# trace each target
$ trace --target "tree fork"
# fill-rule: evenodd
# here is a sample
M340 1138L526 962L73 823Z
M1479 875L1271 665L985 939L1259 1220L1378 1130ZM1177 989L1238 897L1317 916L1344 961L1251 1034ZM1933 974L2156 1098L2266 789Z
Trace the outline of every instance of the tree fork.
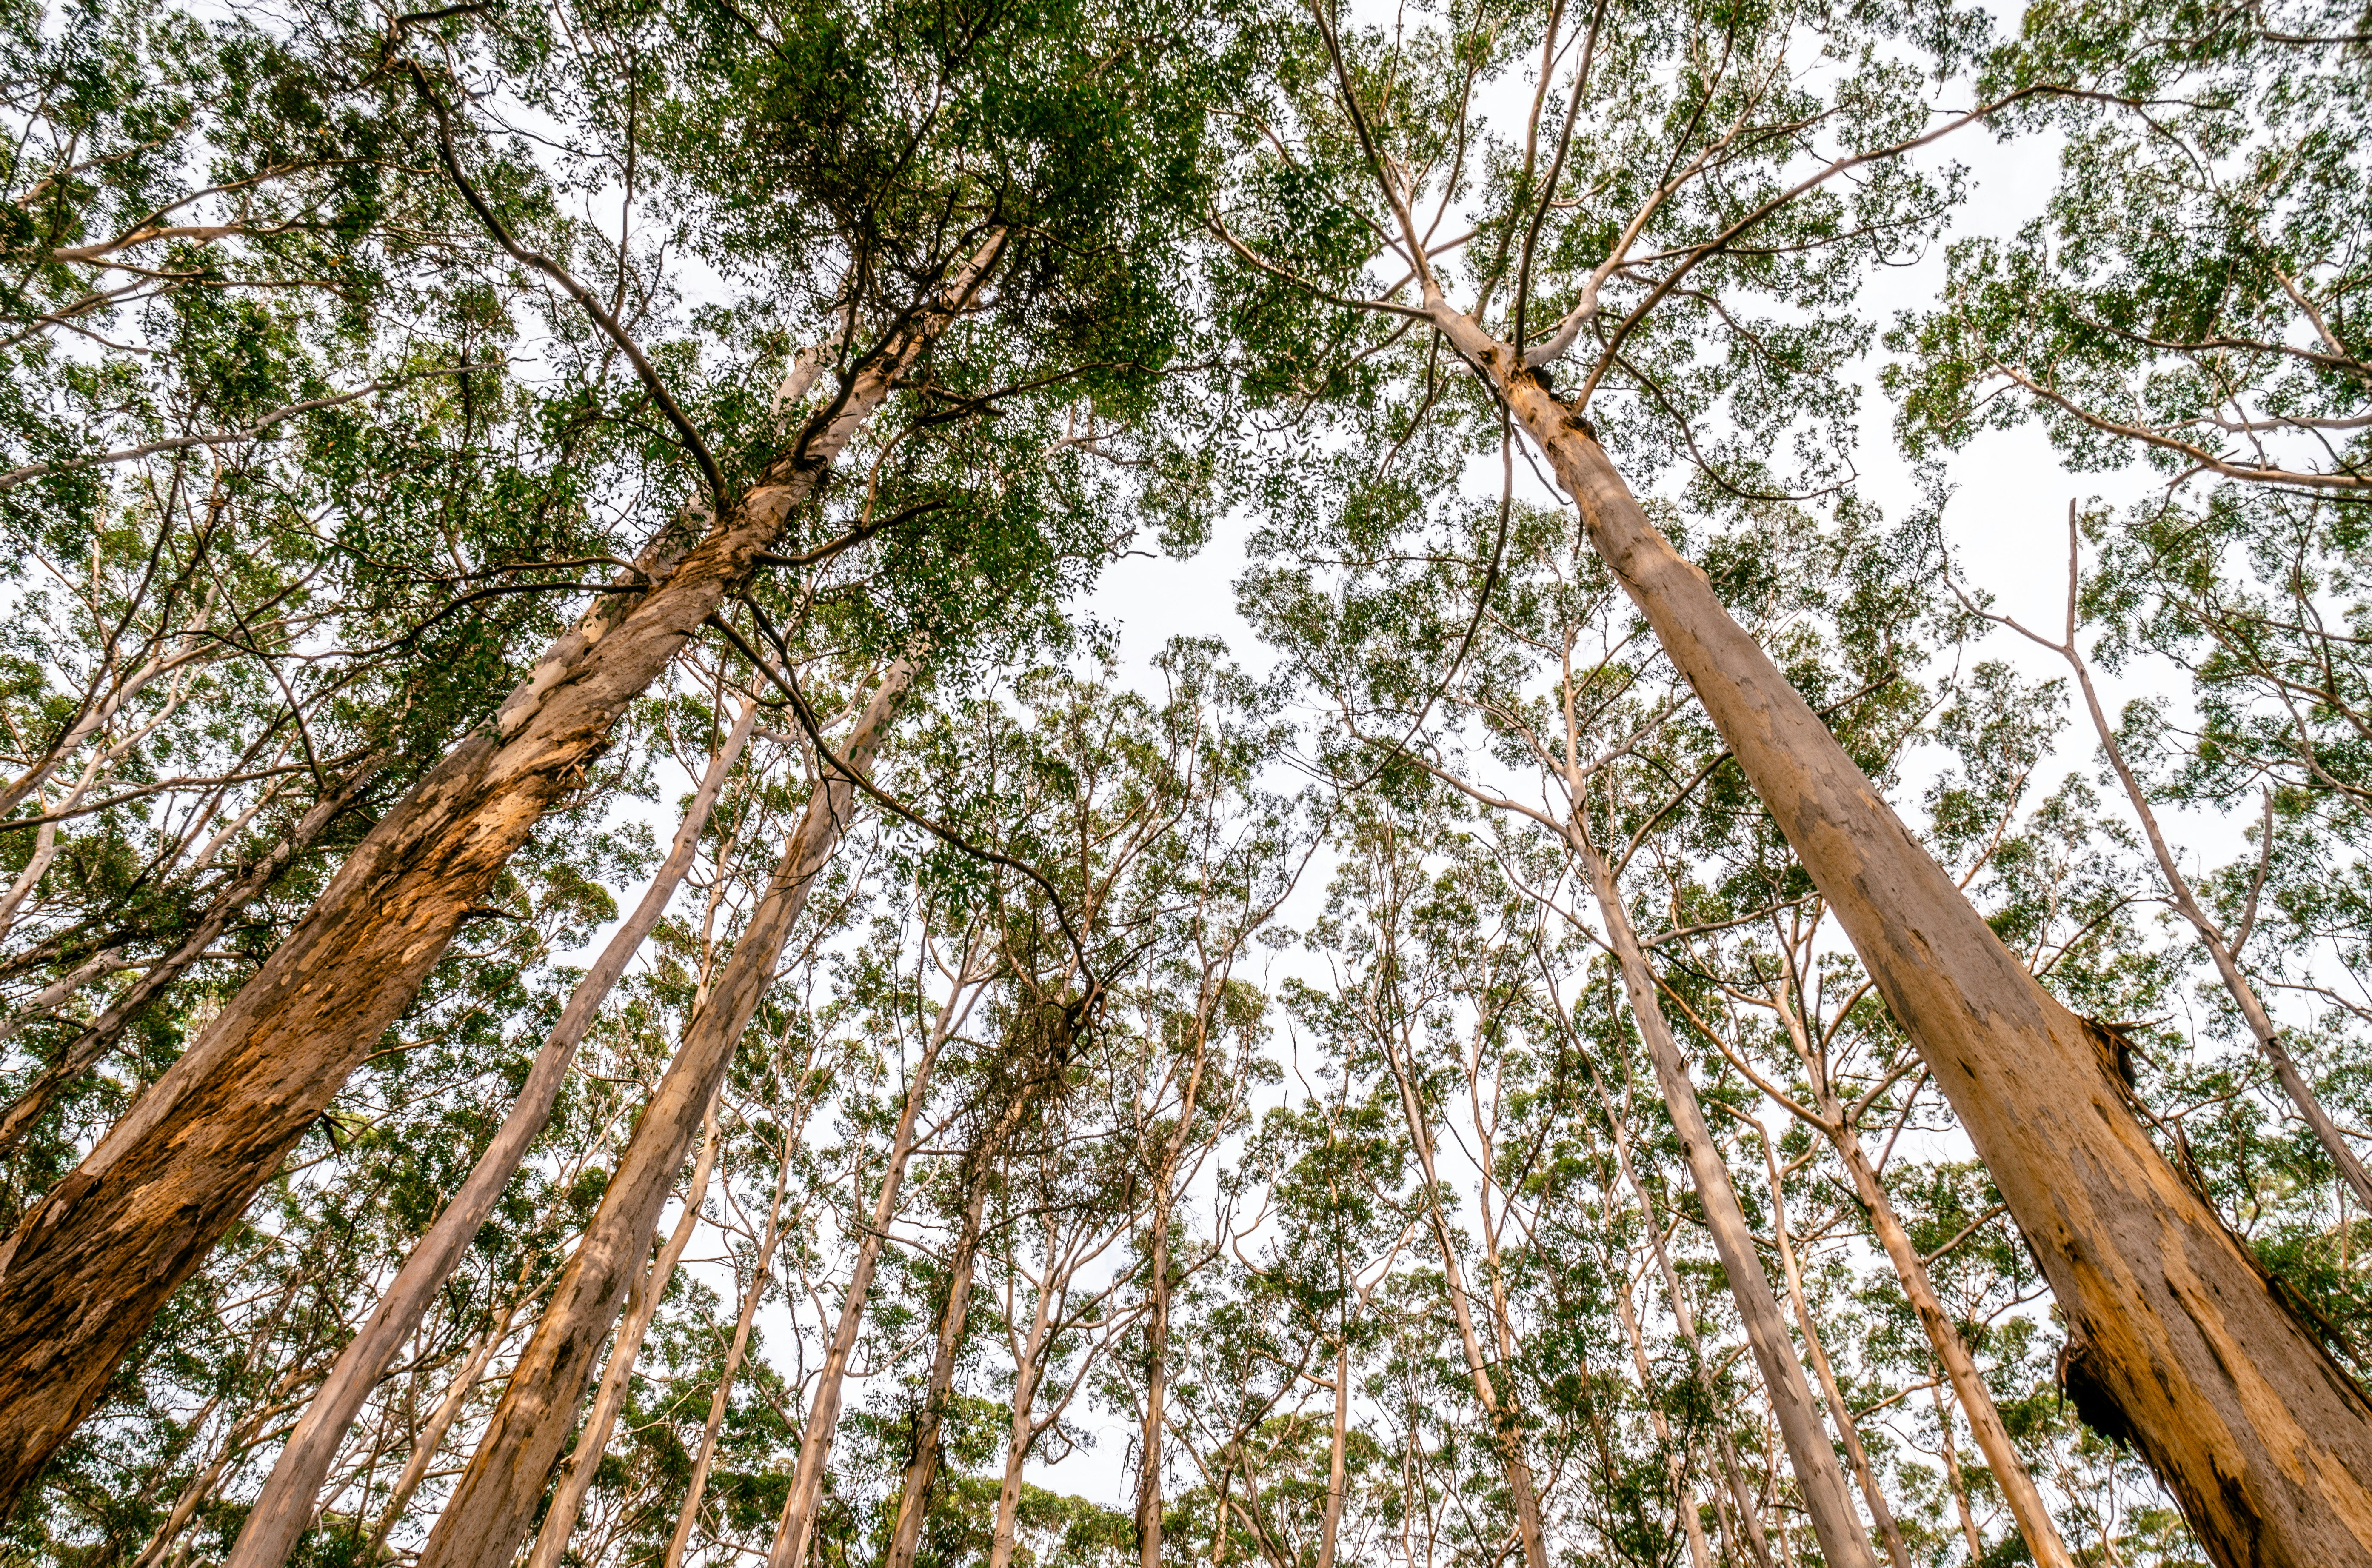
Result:
M1575 499L1589 540L1646 619L1823 895L1971 1137L2041 1265L2101 1398L2114 1406L2220 1568L2314 1568L2372 1562L2372 1403L2277 1295L2269 1274L2151 1143L2087 1028L2010 954L1693 566L1653 527L1583 419L1472 319L1440 304L1431 317L1459 354L1488 378Z
M497 712L425 775L351 854L312 910L181 1058L0 1247L0 1510L9 1505L100 1399L115 1366L409 1004L468 913L546 812L582 780L627 705L655 679L816 489L839 451L887 400L901 376L974 297L1006 243L999 229L901 326L724 519L680 560L672 544L657 545L644 570L652 587L606 595L553 646Z

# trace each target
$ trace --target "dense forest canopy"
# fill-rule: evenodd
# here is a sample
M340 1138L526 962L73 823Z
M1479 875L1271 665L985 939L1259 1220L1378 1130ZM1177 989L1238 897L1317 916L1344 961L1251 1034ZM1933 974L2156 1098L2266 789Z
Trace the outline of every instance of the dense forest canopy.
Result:
M344 0L0 6L0 1562L88 1568L1785 1568L2372 1564L2372 16L2353 0L476 0L409 11ZM2007 455L2052 514L2004 581L1968 518ZM1142 654L1130 611L1192 631Z

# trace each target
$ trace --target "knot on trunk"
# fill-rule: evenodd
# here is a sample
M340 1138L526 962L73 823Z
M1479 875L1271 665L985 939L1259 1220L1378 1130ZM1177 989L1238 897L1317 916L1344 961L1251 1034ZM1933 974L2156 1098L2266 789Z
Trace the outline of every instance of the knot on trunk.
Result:
M2104 1359L2080 1332L2072 1328L2059 1353L2055 1371L2061 1391L2080 1422L2097 1434L2124 1448L2136 1446L2136 1431L2101 1373Z
M2135 1050L2126 1031L2133 1026L2128 1023L2110 1023L2087 1016L2082 1019L2087 1034L2105 1067L2116 1076L2129 1091L2138 1087L2134 1064Z

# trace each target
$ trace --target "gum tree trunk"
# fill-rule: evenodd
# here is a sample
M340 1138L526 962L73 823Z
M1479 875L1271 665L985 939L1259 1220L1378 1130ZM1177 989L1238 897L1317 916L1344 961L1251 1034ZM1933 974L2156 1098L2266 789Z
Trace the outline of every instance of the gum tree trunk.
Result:
M731 1392L747 1351L756 1314L771 1277L772 1259L781 1233L781 1221L792 1167L791 1147L796 1133L785 1139L776 1183L749 1284L742 1295L733 1337L715 1390L675 1527L660 1568L681 1568L692 1533L697 1522L724 1420L728 1411Z
M1434 317L1457 351L1489 378L1575 499L1592 544L1642 611L1834 912L1994 1179L2068 1318L2071 1380L2086 1406L2124 1429L2177 1497L2201 1540L2222 1568L2313 1568L2372 1561L2372 1403L2278 1296L2264 1270L2151 1144L2087 1024L2054 1000L2005 947L1692 565L1652 526L1587 424L1479 325L1441 305Z
M969 964L939 1016L912 1077L885 1166L881 1189L861 1242L801 1435L793 1478L769 1552L768 1568L801 1562L812 1528L826 1463L836 1430L846 1365L861 1329L869 1286L900 1199L904 1175L913 1149L917 1124L937 1056L965 1014L964 980L970 977Z
M715 982L686 1025L678 1052L635 1126L592 1221L554 1287L550 1306L520 1356L499 1405L423 1551L416 1568L506 1568L530 1527L601 1343L614 1322L691 1142L721 1084L738 1042L770 983L785 943L854 807L855 785L828 770L815 786L800 824ZM903 660L890 668L861 715L843 754L852 771L865 772L915 669Z
M1472 1320L1469 1290L1453 1237L1436 1200L1427 1203L1426 1222L1432 1230L1443 1263L1446 1286L1477 1400L1491 1424L1494 1443L1498 1448L1515 1507L1525 1568L1550 1568L1534 1475L1522 1448L1519 1415L1503 1399L1492 1375L1488 1358ZM1407 1068L1387 1046L1387 1059L1396 1081L1413 1150L1417 1154L1428 1193L1440 1191L1430 1133Z
M413 996L474 904L549 809L581 783L625 708L657 678L815 490L837 453L888 398L897 379L973 297L1005 245L999 230L904 324L740 501L684 556L657 547L645 565L651 587L605 595L494 714L426 775L356 848L310 912L193 1045L0 1248L0 1509L8 1505L99 1400L118 1361L262 1187Z
M1685 1059L1671 1036L1656 995L1655 984L1609 865L1577 828L1568 836L1587 872L1618 962L1632 1014L1649 1055L1716 1250L1723 1264L1820 1551L1830 1568L1878 1568L1831 1444L1821 1427L1802 1365L1798 1361L1728 1173L1704 1121Z
M682 1214L657 1258L634 1278L596 1396L529 1555L527 1568L558 1568L630 1389L633 1368L674 1272L696 1228L717 1149L716 1102L713 1098L704 1115L703 1152L687 1188Z
M669 854L636 906L576 986L530 1068L513 1107L466 1179L412 1250L366 1324L348 1343L284 1447L224 1568L278 1568L295 1546L349 1424L478 1233L545 1124L584 1035L608 995L669 902L691 865L715 802L754 727L759 704L750 700L713 758L680 823Z
M941 1433L969 1311L989 1184L984 1171L976 1177L951 1259L947 1299L940 1316L923 1406L918 1413L910 1459L904 1472L900 1501L883 1568L913 1568L931 1488L937 1475L942 1455Z

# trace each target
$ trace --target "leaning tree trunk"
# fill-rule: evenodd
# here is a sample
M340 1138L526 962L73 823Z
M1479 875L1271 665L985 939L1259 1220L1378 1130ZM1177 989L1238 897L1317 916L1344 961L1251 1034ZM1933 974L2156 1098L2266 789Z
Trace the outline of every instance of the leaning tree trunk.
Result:
M1577 816L1569 840L1583 863L1615 954L1633 1016L1651 1061L1715 1247L1724 1268L1820 1550L1830 1568L1878 1568L1835 1453L1820 1423L1801 1362L1797 1359L1728 1173L1704 1121L1685 1058L1671 1036L1655 991L1655 983L1609 865L1580 829Z
M1551 1568L1533 1473L1522 1447L1521 1422L1511 1394L1504 1399L1472 1319L1469 1291L1455 1243L1436 1197L1426 1203L1426 1221L1433 1233L1443 1262L1444 1281L1477 1400L1489 1423L1509 1486L1526 1568ZM1409 1072L1387 1045L1387 1061L1396 1079L1413 1148L1418 1157L1429 1195L1441 1191L1429 1131Z
M575 989L533 1063L510 1111L470 1174L413 1249L360 1331L350 1341L288 1438L223 1568L278 1568L295 1546L349 1424L483 1225L547 1121L580 1042L602 1004L669 902L692 864L715 799L752 731L760 707L750 700L713 757L686 810L668 855L639 901Z
M816 489L833 458L888 397L898 379L974 296L1005 246L1001 229L903 324L696 547L677 560L668 545L647 562L652 586L607 595L543 659L495 714L432 770L356 848L308 914L175 1065L19 1225L0 1252L0 1505L4 1509L100 1399L118 1361L225 1232L413 996L472 907L549 808L579 785L624 709L656 679Z
M781 1234L781 1221L793 1164L792 1153L806 1109L803 1096L791 1130L785 1137L777 1179L761 1241L751 1266L750 1282L743 1293L733 1336L715 1386L676 1525L660 1568L682 1568L692 1532L697 1523L732 1390L746 1354L756 1315L771 1278L772 1260Z
M2021 1534L2040 1568L2076 1568L2027 1465L2017 1450L1971 1353L1936 1292L1924 1264L1893 1207L1855 1131L1845 1124L1843 1105L1831 1092L1820 1106L1831 1144L1851 1176L1857 1195L1934 1349Z
M2068 1318L2070 1389L2096 1418L2128 1434L2177 1497L2203 1543L2223 1568L2306 1568L2372 1561L2372 1402L2285 1303L2265 1270L2152 1144L2091 1028L2051 996L2003 945L1693 566L1651 524L1584 420L1475 322L1440 305L1433 316L1458 352L1489 379L1576 500L1592 544L1641 610L1840 922L1994 1179Z
M635 1126L592 1221L555 1285L550 1306L512 1372L506 1392L423 1551L417 1568L506 1568L530 1527L600 1345L615 1318L694 1132L721 1084L738 1040L772 981L782 949L815 881L826 866L854 805L855 785L827 763L779 865L713 985L686 1024L678 1052ZM843 755L849 769L863 773L915 670L901 660L888 672L859 719Z
M527 1561L528 1568L559 1568L631 1387L632 1374L647 1334L676 1269L699 1224L707 1184L719 1143L715 1098L712 1098L703 1118L703 1149L688 1186L678 1223L647 1269L635 1273L600 1383L561 1481L554 1490Z
M1668 1251L1647 1188L1632 1160L1628 1138L1611 1097L1593 1066L1590 1070L1595 1092L1607 1120L1618 1167L1639 1209L1645 1237L1664 1283L1669 1305L1711 1421L1716 1453L1721 1462L1731 1510L1742 1525L1729 1527L1732 1541L1742 1538L1757 1568L1773 1568L1773 1561L1758 1505L1750 1495L1730 1434L1729 1424L1681 1281ZM1618 1305L1626 1316L1635 1312L1623 1298ZM1717 1510L1724 1493L1717 1488L1714 1494ZM1634 1324L1634 1347L1643 1342Z
M917 1413L911 1455L904 1474L884 1568L913 1568L930 1493L941 1463L943 1425L969 1311L989 1185L985 1166L975 1175L955 1248L950 1258L948 1295L940 1316L922 1408Z
M1807 1355L1810 1360L1848 1458L1854 1468L1869 1511L1894 1568L1912 1568L1907 1548L1867 1454L1856 1423L1819 1333L1815 1317L1808 1305L1787 1224L1783 1172L1768 1136L1761 1139L1765 1156L1773 1207L1773 1237L1792 1307L1798 1322Z
M860 1242L833 1332L820 1367L784 1507L767 1556L768 1568L802 1562L812 1527L827 1460L837 1428L845 1368L861 1329L870 1283L898 1206L906 1168L913 1153L918 1121L937 1057L963 1016L961 975L957 988L942 1009L913 1074L885 1165L881 1189Z

